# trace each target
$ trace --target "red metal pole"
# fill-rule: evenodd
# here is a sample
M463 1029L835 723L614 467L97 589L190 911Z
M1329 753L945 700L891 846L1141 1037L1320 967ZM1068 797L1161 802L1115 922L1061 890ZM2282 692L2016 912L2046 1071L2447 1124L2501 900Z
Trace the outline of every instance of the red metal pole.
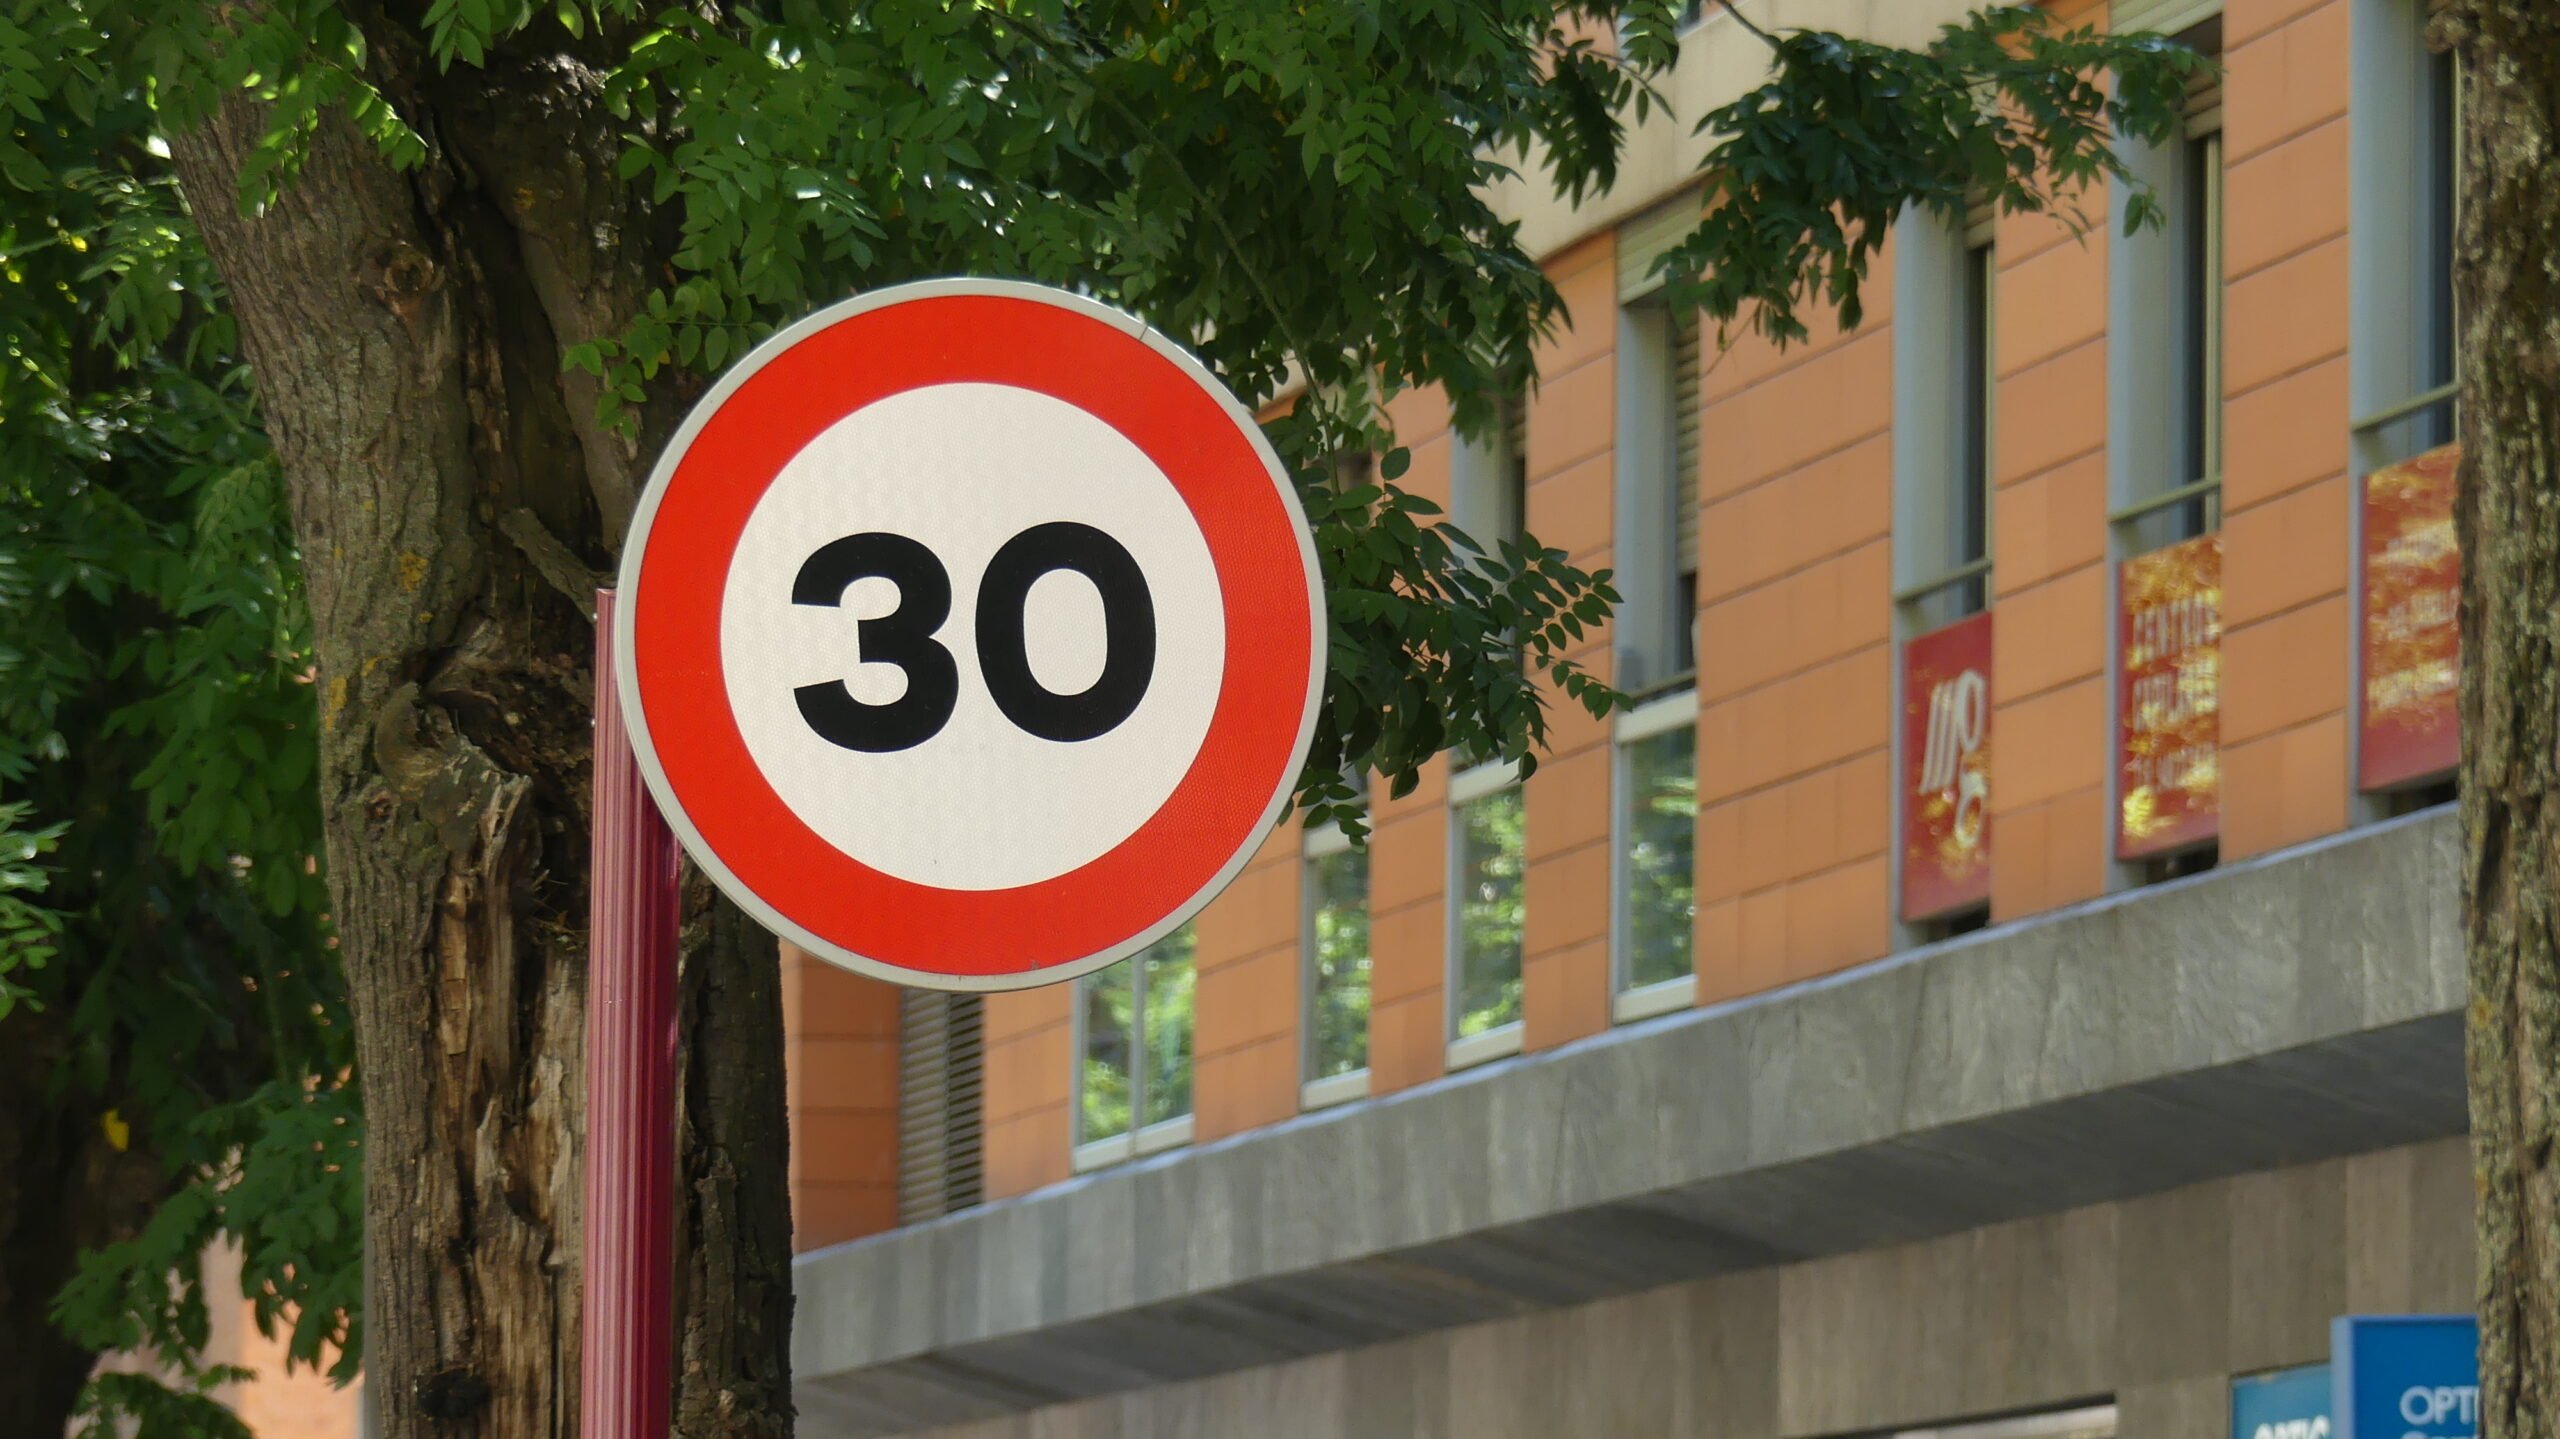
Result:
M624 725L615 676L614 594L598 592L595 641L594 772L587 1049L586 1160L581 1432L585 1439L663 1439L669 1432L672 1393L673 1225L678 895L678 846L645 786Z

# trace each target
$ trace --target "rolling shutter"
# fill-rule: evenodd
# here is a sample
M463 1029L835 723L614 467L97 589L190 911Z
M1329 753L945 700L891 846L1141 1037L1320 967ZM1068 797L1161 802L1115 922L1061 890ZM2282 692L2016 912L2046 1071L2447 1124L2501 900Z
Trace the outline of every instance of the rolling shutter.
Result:
M1527 455L1526 450L1526 394L1515 391L1503 401L1501 416L1501 493L1497 499L1504 512L1497 516L1493 536L1486 541L1488 549L1497 549L1499 540L1519 541L1526 530Z
M1699 512L1701 348L1701 325L1695 309L1673 316L1674 466L1673 485L1677 550L1676 573L1682 576L1695 575L1699 564Z
M1700 217L1700 196L1688 192L1622 223L1617 234L1618 289L1621 303L1636 300L1661 288L1662 280L1655 270L1655 263L1695 229Z
M983 1199L982 1158L983 1002L981 996L908 989L901 995L898 1214L901 1225L922 1222L980 1204Z
M2223 72L2218 60L2215 66L2191 78L2182 111L2188 136L2203 136L2221 131L2223 118Z
M2109 25L2112 33L2146 31L2173 36L2222 13L2224 0L2113 0Z

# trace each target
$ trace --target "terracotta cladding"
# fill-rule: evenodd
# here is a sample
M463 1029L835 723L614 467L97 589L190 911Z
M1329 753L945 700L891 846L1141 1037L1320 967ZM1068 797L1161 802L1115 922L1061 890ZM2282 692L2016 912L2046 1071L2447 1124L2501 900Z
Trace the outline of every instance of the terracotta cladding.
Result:
M1781 350L1746 332L1708 360L1700 384L1695 975L1697 1002L1750 994L1879 957L1893 945L1893 301L1890 256L1876 263L1864 325ZM2343 828L2349 818L2352 481L2347 446L2347 0L2231 0L2227 7L2222 753L2222 854L2252 854ZM2006 920L2091 898L2130 880L2112 861L2114 564L2123 548L2109 533L2109 236L2038 217L2002 216L1995 229L1994 436L1993 918ZM1610 1023L1614 769L1611 727L1550 696L1551 751L1525 788L1524 1047L1537 1050L1600 1031ZM1280 1121L1300 1109L1301 835L1285 824L1199 922L1194 1138L1205 1140ZM1621 387L1612 238L1604 231L1547 260L1570 317L1541 348L1541 380L1527 411L1528 529L1590 569L1612 564ZM1436 761L1410 796L1376 801L1371 849L1371 1090L1382 1094L1441 1078L1448 1066L1448 768ZM986 1168L990 1196L1022 1193L1070 1173L1071 994L1063 989L992 999L986 1007ZM807 982L793 993L794 1153L864 1142L894 1109L894 1049L863 1029L882 1001L856 988ZM843 1154L794 1170L805 1232L842 1234L864 1223L882 1165ZM1404 486L1446 504L1453 444L1442 399L1406 391L1387 410L1414 463ZM1579 649L1605 676L1612 653L1604 631ZM2103 23L2106 5L2088 0L2073 13Z

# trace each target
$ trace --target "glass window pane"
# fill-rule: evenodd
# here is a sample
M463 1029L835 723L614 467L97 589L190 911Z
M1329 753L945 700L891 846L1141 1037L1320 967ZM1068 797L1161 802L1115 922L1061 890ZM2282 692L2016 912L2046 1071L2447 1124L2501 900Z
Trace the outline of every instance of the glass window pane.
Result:
M1627 747L1629 813L1621 829L1627 894L1626 977L1629 986L1645 986L1692 974L1691 943L1694 912L1693 848L1696 808L1694 729L1684 728L1646 738Z
M1343 850L1308 861L1308 880L1311 902L1309 933L1309 1078L1319 1079L1362 1070L1368 1063L1370 976L1368 856L1364 850Z
M1138 962L1145 965L1143 1043L1146 1065L1141 1095L1143 1127L1192 1113L1194 930L1188 923L1139 955Z
M1078 981L1084 1019L1077 1120L1079 1144L1126 1134L1130 1126L1130 1087L1132 1044L1133 962L1123 962Z
M1521 954L1523 911L1523 807L1521 790L1517 786L1470 801L1457 809L1458 997L1456 1032L1460 1037L1478 1034L1519 1020L1522 1010Z

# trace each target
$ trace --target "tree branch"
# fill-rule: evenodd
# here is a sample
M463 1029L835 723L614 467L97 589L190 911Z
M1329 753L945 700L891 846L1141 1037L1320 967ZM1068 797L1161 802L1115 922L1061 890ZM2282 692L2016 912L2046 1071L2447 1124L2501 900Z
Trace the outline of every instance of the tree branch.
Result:
M1774 51L1783 51L1780 43L1774 36L1743 14L1735 0L1719 0L1725 11L1744 29L1764 42Z
M1034 24L992 7L979 12L1014 30L1068 72L1095 99L1116 113L1144 143L1150 144L1163 155L1201 213L1216 232L1238 268L1270 314L1285 344L1308 365L1314 353L1295 332L1275 295L1264 278L1261 267L1253 263L1224 216L1173 149L1163 143L1157 131L1116 96L1095 83L1064 52L1056 40Z

